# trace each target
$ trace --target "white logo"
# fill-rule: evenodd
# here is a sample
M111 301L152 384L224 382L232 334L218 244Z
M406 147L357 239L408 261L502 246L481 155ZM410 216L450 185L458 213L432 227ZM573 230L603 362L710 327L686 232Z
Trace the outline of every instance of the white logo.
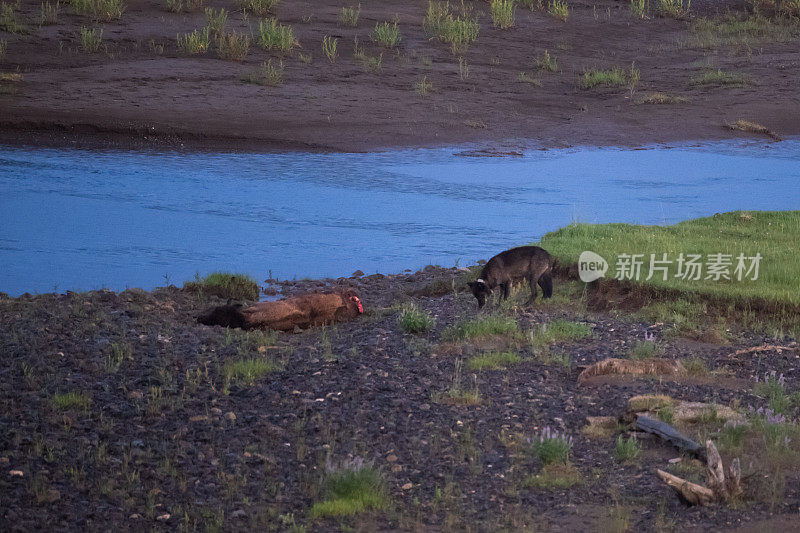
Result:
M608 269L608 264L603 257L591 251L585 251L580 254L578 264L579 276L582 281L588 283L603 277Z

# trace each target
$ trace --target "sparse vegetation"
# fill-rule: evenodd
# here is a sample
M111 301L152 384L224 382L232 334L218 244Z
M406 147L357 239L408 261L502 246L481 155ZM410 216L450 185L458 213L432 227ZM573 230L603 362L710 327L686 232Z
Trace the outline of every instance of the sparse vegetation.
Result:
M640 71L632 64L629 70L616 67L612 69L602 70L592 68L584 72L580 82L580 88L585 90L594 88L599 86L606 87L615 87L630 86L632 89L640 81Z
M267 50L276 50L281 52L288 53L299 44L294 35L292 27L283 25L278 23L277 19L273 18L265 21L260 21L257 36L258 44Z
M84 16L88 16L96 20L107 22L118 19L122 16L126 7L123 0L69 0L75 14Z
M210 7L205 9L206 20L206 24L212 36L218 36L224 34L227 21L228 12L224 8L216 9Z
M44 2L40 5L40 25L50 25L57 24L60 12L60 1L58 0L53 5L50 1Z
M377 23L371 34L372 40L388 48L394 48L401 40L401 35L397 23L382 22Z
M273 13L276 6L279 4L280 0L236 0L241 9L246 13L251 13L258 17L266 17Z
M252 386L258 380L270 373L282 370L282 365L273 359L261 356L236 359L232 361L226 362L223 368L222 373L226 380L235 383Z
M544 347L552 343L577 340L591 336L591 327L585 324L558 319L549 323L542 324L540 328L534 328L529 331L529 338L531 347L535 349Z
M556 59L549 54L548 50L545 50L541 56L537 58L535 62L537 69L546 71L550 72L554 72L558 71L558 65Z
M657 5L657 11L661 16L677 18L683 17L687 15L689 11L691 3L691 0L658 0Z
M450 9L449 2L442 2L430 0L423 24L424 29L429 35L449 44L454 54L465 51L467 47L477 39L479 31L479 25L477 21L477 17L472 14L471 10L462 3L460 14L454 16Z
M662 356L662 349L657 343L651 340L637 341L633 346L629 348L628 357L635 360L641 360Z
M515 0L491 0L490 9L490 13L493 24L495 28L505 29L514 25L515 15Z
M666 105L672 105L687 102L687 98L679 96L670 95L665 93L656 92L642 97L638 101L638 103L643 104Z
M184 34L183 36L177 34L177 45L180 52L186 55L196 55L205 53L209 50L210 42L209 27L206 27L201 30L196 29L192 32Z
M578 469L570 463L563 463L557 462L544 465L539 474L528 476L523 483L525 487L551 490L555 489L560 490L568 489L582 481L582 477Z
M165 0L165 6L168 11L175 13L180 13L183 9L183 0Z
M18 5L2 2L0 5L0 30L9 32L10 33L21 33L27 31L27 27L18 20L18 16L15 5Z
M416 93L424 96L428 94L433 91L433 84L425 75L422 79L415 82L413 86Z
M645 18L647 14L647 8L648 4L647 0L630 0L629 10L631 14L635 17L640 18Z
M541 81L537 78L530 75L525 72L520 72L517 77L515 81L522 83L528 83L537 86L541 86Z
M242 61L247 55L249 51L250 41L249 35L241 34L234 32L220 34L217 39L217 49L219 57L222 59L234 61Z
M533 438L527 439L532 451L541 461L545 465L560 463L561 464L569 464L572 453L573 443L572 437L563 432L558 431L546 426L542 431L535 434Z
M261 67L248 73L243 76L242 80L247 83L265 86L277 87L283 84L283 61L273 64L273 60L269 59L268 61L263 63Z
M66 393L56 393L52 398L52 405L53 409L58 411L71 410L87 410L91 402L91 398L80 392L71 391Z

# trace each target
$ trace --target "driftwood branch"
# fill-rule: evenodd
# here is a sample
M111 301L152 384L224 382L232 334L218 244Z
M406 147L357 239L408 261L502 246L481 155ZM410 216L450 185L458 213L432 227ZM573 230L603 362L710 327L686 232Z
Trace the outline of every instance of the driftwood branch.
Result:
M767 344L765 345L738 350L728 355L728 357L737 357L737 356L765 351L777 351L779 352L785 350L789 351L798 350L798 346L784 346Z
M643 431L654 434L671 443L680 449L685 451L701 459L705 460L705 450L700 444L684 436L671 426L661 421L642 415L638 415L635 422L635 427Z
M674 489L688 503L692 505L705 505L715 501L715 495L713 491L707 488L683 479L661 470L657 468L657 474L666 484Z
M739 458L733 459L726 473L722 460L716 447L711 440L707 440L705 454L707 458L706 463L707 487L690 482L661 470L657 470L658 476L671 487L688 503L694 505L706 505L718 502L725 502L742 493Z

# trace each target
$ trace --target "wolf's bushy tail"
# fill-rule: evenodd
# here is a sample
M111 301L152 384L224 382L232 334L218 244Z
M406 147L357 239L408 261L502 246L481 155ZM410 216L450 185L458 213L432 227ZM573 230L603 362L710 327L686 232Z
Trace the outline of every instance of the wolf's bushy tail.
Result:
M549 270L538 279L538 284L541 288L543 292L543 298L548 298L552 297L553 287L552 272Z

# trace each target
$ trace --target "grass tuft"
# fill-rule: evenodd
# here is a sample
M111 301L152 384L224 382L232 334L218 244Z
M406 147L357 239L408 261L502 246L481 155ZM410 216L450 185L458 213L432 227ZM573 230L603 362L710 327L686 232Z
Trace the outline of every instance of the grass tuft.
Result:
M22 33L27 31L27 27L18 20L16 8L20 5L18 4L10 4L3 1L0 5L0 30L1 30L11 33Z
M541 328L532 329L529 333L529 338L532 349L541 348L549 345L555 342L570 341L577 340L591 336L592 331L590 325L559 319L549 323L543 324Z
M324 54L328 59L330 63L334 63L338 55L338 38L333 38L328 35L324 35L322 43L322 49Z
M74 392L60 393L56 393L52 398L52 405L53 409L62 411L74 409L81 410L86 410L89 406L91 402L91 398L81 392Z
M523 71L518 74L516 81L520 83L528 83L536 86L541 87L542 83L539 79L535 77L530 75Z
M280 0L236 0L243 12L248 13L252 13L258 17L265 17L274 12L275 7L279 4Z
M81 48L88 53L93 53L98 51L102 47L103 29L95 28L90 30L85 26L81 28L80 34Z
M548 5L548 13L555 18L556 18L565 22L568 20L569 14L569 10L568 5L565 1L559 0L551 0Z
M556 72L558 69L558 65L556 59L549 54L548 50L545 50L541 56L536 58L535 62L536 68L540 70L544 70L550 72Z
M465 4L461 3L461 14L455 15L451 12L449 2L443 2L430 0L427 13L423 23L423 28L428 35L450 44L453 53L463 53L469 45L477 39L479 31L479 26L477 18Z
M273 18L269 20L260 21L257 36L257 40L260 46L268 50L277 50L285 53L289 52L299 44L294 35L292 27L283 25L278 23L277 19Z
M641 72L632 65L629 70L616 67L608 70L600 70L593 68L585 71L580 81L580 88L585 90L600 86L607 87L635 86L639 81Z
M715 70L707 70L690 78L690 84L696 86L743 86L748 84L748 80L743 74L725 72L720 69Z
M279 62L277 66L272 64L272 58L263 63L261 67L246 74L241 78L245 83L249 83L263 86L280 87L283 83L283 61Z
M76 15L89 16L93 19L106 22L117 19L121 17L126 7L123 0L70 0L71 6Z
M614 451L614 455L618 462L626 462L635 459L641 453L641 446L637 440L633 437L626 439L625 440L621 434L616 441Z
M209 28L207 26L201 30L196 29L192 32L177 36L177 45L180 52L186 55L196 55L204 53L208 51L210 44Z
M402 39L397 23L381 22L376 24L375 28L371 33L371 38L376 42L388 48L394 48Z
M568 489L582 481L580 473L576 467L569 463L553 463L544 465L539 474L528 476L523 482L523 486L531 488L558 490Z
M432 82L428 79L426 74L421 80L416 81L413 85L415 92L419 94L424 96L428 94L433 91L434 87Z
M314 504L311 510L312 518L329 517L342 517L356 515L368 511L385 509L389 503L389 499L383 478L380 473L372 467L360 465L329 471L325 480L325 499Z
M249 35L241 34L234 32L220 34L217 39L217 49L218 55L221 59L233 61L243 61L249 52L250 42Z
M658 0L657 5L657 12L664 17L681 18L688 15L691 3L691 0Z
M514 25L515 15L515 0L492 0L490 6L490 15L495 28L505 29Z
M561 433L546 426L542 431L538 433L531 439L527 439L531 447L531 451L541 460L544 465L559 463L564 464L569 464L572 453L573 445L573 439L565 433Z
M217 36L223 34L227 23L228 12L223 8L216 10L210 7L205 9L206 20L206 24L210 31L211 35Z
M657 92L644 96L639 99L637 103L642 104L665 105L672 105L680 103L684 103L688 101L686 97L675 96L664 93Z
M361 6L359 3L357 7L342 7L340 12L338 16L338 21L340 25L345 26L352 27L356 27L360 16Z
M40 6L40 23L42 26L47 25L53 25L58 23L61 6L59 1L57 0L55 4L48 2L43 2Z
M435 319L427 311L421 310L412 304L404 306L399 317L398 321L402 329L408 333L416 334L428 331L434 327L435 323Z
M270 373L282 370L282 365L278 362L271 358L258 356L260 357L256 357L242 358L226 362L223 368L223 374L227 380L244 385L254 385L255 381L265 376Z

